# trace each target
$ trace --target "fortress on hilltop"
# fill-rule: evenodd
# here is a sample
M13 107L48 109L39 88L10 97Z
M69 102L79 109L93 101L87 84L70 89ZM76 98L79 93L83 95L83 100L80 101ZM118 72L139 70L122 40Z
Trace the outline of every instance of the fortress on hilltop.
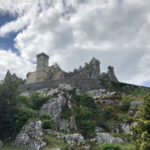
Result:
M44 53L41 53L37 55L37 58L36 71L27 73L26 78L27 79L23 81L20 77L19 79L15 74L12 74L8 71L5 78L10 77L14 80L17 80L20 84L19 88L23 91L30 90L38 90L44 88L50 88L59 84L63 83L70 84L81 89L85 90L97 88L102 88L101 85L101 80L111 81L118 82L118 80L115 75L114 70L115 69L111 66L108 67L108 71L105 73L101 73L100 70L100 61L95 58L92 58L89 63L85 63L84 67L80 66L79 69L74 69L74 71L72 72L67 72L63 71L57 63L51 66L49 66L49 56Z
M68 73L62 70L58 64L57 63L53 64L55 65L49 66L49 56L44 53L41 53L37 55L37 60L36 71L34 72L29 72L26 77L27 77L25 84L33 83L38 82L40 82L48 80L55 80L64 79L69 77L70 78L84 78L97 79L101 79L113 81L118 81L114 73L114 68L110 66L108 67L108 71L109 72L100 74L100 62L94 58L89 63L85 63L85 65L84 67L80 66L79 69L74 69L74 71Z

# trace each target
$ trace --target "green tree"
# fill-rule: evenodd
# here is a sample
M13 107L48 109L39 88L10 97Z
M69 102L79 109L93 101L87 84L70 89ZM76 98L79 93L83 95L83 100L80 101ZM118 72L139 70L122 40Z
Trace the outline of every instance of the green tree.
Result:
M131 128L131 129L133 133L133 139L135 142L138 150L150 150L150 94L148 94L144 97L144 101L142 107L140 108L138 117L136 119L136 125L132 127Z
M8 78L3 82L5 83L0 84L0 138L4 138L9 136L14 133L13 130L12 125L13 119L12 121L13 116L17 113L17 96L21 93L17 90L18 84L14 81L13 81L9 78Z

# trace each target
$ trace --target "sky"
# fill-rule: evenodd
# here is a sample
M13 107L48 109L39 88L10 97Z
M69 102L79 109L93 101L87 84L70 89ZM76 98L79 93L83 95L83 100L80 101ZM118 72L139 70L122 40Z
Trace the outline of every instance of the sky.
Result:
M101 63L101 72L106 72L109 65L114 66L115 73L119 81L139 85L150 86L150 0L20 0L0 0L0 80L3 79L8 69L13 73L22 78L25 78L27 73L35 70L36 62L36 55L41 52L48 54L50 58L49 63L51 65L57 62L64 71L71 71L88 62L95 56Z

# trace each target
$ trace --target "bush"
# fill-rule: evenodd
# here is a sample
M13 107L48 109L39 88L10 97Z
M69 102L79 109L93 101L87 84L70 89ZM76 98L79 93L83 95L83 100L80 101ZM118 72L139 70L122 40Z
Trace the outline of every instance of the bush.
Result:
M77 104L75 105L74 106L75 120L77 124L77 126L80 131L84 136L86 138L93 137L95 134L95 128L98 124L100 117L100 113L96 104L94 101L93 97L90 96L86 94L77 94L76 91L73 91L73 95L72 98L77 98L72 100Z
M46 113L42 113L40 116L40 120L51 120L51 116L50 115Z
M114 107L110 106L106 106L103 111L102 115L104 120L107 119L108 119L113 117Z
M123 111L127 112L129 110L130 106L130 102L128 101L123 101L120 106L120 110Z
M132 133L132 137L136 144L137 150L149 150L150 148L150 94L149 94L145 96L144 99L143 105L140 108L139 112L138 116L139 115L136 119L136 123L135 125L131 127Z
M47 96L43 96L39 94L41 93L34 93L30 95L30 98L29 96L32 106L31 104L31 108L35 110L39 110L42 106L45 102L46 104L46 101L51 97Z
M116 144L108 143L104 144L101 144L98 148L98 150L122 150L120 146Z
M60 114L60 118L63 119L69 119L71 116L71 109L69 109L68 105L67 104L67 103L63 105L62 105L61 109L62 107L62 112Z
M42 123L42 128L45 129L52 129L52 124L51 120L43 120Z

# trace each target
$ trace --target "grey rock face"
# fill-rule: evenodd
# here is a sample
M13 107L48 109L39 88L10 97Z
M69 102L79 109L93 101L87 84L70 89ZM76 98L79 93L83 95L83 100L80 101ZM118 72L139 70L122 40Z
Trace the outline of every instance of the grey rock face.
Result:
M75 145L79 146L85 144L86 141L84 140L83 136L79 133L75 133L73 134L69 134L65 135L65 139L68 144L72 146Z
M120 126L123 132L125 133L129 133L130 132L130 128L128 127L133 126L137 123L135 122L133 122L129 125L128 123L124 123L120 124Z
M47 144L44 142L43 141L42 135L43 135L41 124L41 121L34 121L36 122L31 122L21 130L19 134L17 136L15 140L15 143L14 144L19 146L23 146L26 147L27 150L39 150Z
M136 109L143 104L143 101L132 101L131 103L130 110L135 110Z
M47 113L51 115L52 119L56 125L59 130L62 131L70 131L68 130L72 129L76 130L77 128L74 120L75 120L73 116L71 116L67 119L62 119L60 116L62 112L62 107L65 105L67 105L69 110L70 109L72 108L71 104L70 99L71 101L71 96L69 92L70 90L71 92L72 88L70 85L64 84L60 84L57 88L53 89L50 90L47 95L50 95L52 98L45 103L42 107L40 111L42 113Z
M107 91L104 89L100 89L98 90L93 90L86 92L86 93L90 95L94 98L97 103L104 105L113 105L117 103L119 101L116 99L120 97L120 93Z
M3 143L0 139L0 148L2 148L3 144Z
M120 138L118 137L113 137L109 135L111 134L107 133L97 133L96 137L97 143L97 144L106 143L112 143L121 144L125 142Z
M126 123L122 123L121 125L120 123L121 128L124 133L129 133L130 131L129 126L130 125Z

